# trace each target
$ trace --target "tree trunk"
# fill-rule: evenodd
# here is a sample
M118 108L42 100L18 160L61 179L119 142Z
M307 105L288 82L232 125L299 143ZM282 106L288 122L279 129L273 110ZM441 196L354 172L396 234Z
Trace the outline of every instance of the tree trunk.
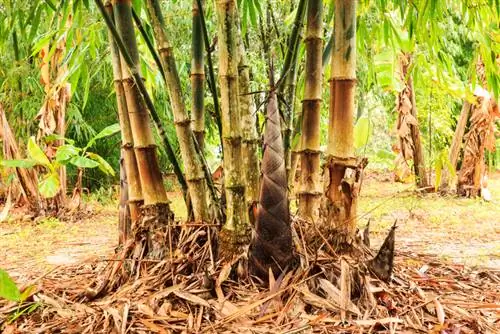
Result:
M459 155L462 144L466 126L468 121L471 109L471 104L465 100L456 126L454 137L453 137L449 153L449 157L450 163L453 169L456 170ZM440 186L440 190L445 191L449 188L450 178L450 174L447 169L443 169L442 180Z
M140 216L140 207L143 202L142 191L136 157L134 151L134 146L124 87L122 69L125 69L120 58L120 53L111 33L109 31L108 36L110 46L113 71L115 93L117 100L117 105L121 134L122 147L121 154L121 163L123 163L123 168L120 169L120 173L125 172L125 177L127 189L127 201L129 209L131 223L136 225ZM113 8L110 2L106 2L106 9L110 18L113 18ZM122 190L123 185L121 181L120 185Z
M204 42L200 14L200 10L198 7L198 0L193 0L192 9L192 45L191 50L192 54L191 71L192 101L192 128L199 146L202 152L204 148L205 122L204 109L204 83L205 79L204 62Z
M282 140L277 98L271 72L271 90L267 107L267 119L264 137L264 150L262 162L262 168L263 178L261 186L254 236L249 249L249 266L252 273L267 281L270 268L273 273L274 277L278 277L284 270L293 268L296 263L293 248L288 201L286 170L284 159L284 149Z
M21 186L21 193L28 204L28 208L34 216L39 215L44 206L40 196L38 188L38 177L35 169L15 168L15 172ZM2 104L0 104L0 137L2 141L3 159L8 160L19 160L21 157L17 143L11 128L9 124L4 110Z
M140 74L139 65L139 58L132 18L130 0L114 0L114 12L118 30L132 60L133 67L128 69L123 60L122 67L123 83L135 152L144 202L142 209L142 220L140 226L133 226L132 232L136 241L134 253L146 257L154 259L163 259L168 252L167 242L168 224L173 218L169 207L169 203L163 183L156 152L156 147L150 126L150 118L140 91L132 73Z
M491 95L484 89L478 88L475 92L477 101L472 107L469 130L465 136L464 155L461 168L458 177L457 193L462 196L477 196L481 195L482 184L485 173L485 150L493 151L495 148L495 122L496 118L500 117L498 106Z
M240 252L242 247L248 244L250 232L245 202L245 188L242 176L242 137L241 118L239 106L238 67L238 48L237 9L236 0L217 0L216 7L218 22L219 66L219 76L221 96L221 104L223 135L224 165L224 184L226 199L226 220L220 235L220 252L222 257L227 259Z
M279 94L283 94L284 102L280 108L282 110L285 120L282 127L284 145L285 149L285 157L287 173L287 177L290 173L292 163L291 159L292 151L292 143L293 121L295 104L297 73L297 68L300 40L307 4L307 0L300 0L297 6L297 10L292 29L289 39L283 67L280 79L285 81L279 86Z
M356 211L361 175L367 160L358 161L354 156L353 127L354 117L354 104L356 80L356 0L336 0L335 5L335 15L334 26L335 40L331 64L330 97L330 112L327 153L327 160L324 173L325 179L325 192L326 196L322 211L325 224L333 224L333 226L322 226L327 229L334 229L334 245L340 249L348 247L354 240L356 229Z
M429 183L425 168L425 164L422 145L420 138L420 133L418 124L416 103L411 74L407 73L411 64L411 55L403 52L400 56L399 66L400 65L399 71L400 79L405 85L398 95L398 121L397 129L400 142L400 147L402 155L406 161L413 159L414 172L416 177L416 183L417 187L422 188L428 187Z
M158 0L149 0L146 2L149 15L153 28L162 65L165 72L166 81L172 106L176 131L183 162L190 196L192 203L194 218L197 222L205 222L209 221L207 199L207 187L203 172L201 158L197 154L194 139L194 135L191 126L191 121L187 113L183 99L181 89L180 79L178 74L172 47L168 41L165 29L165 23L162 15L160 6Z
M303 100L302 123L301 150L301 170L300 187L298 192L299 206L299 216L314 222L318 219L319 200L321 195L320 174L320 117L322 86L322 55L323 47L322 34L323 30L322 23L322 14L323 4L321 0L309 0L308 6L306 38L305 37L306 49L305 82L305 88Z
M424 188L429 187L429 182L425 167L425 163L423 151L423 147L420 138L420 131L418 123L410 125L412 138L415 147L413 161L414 159L414 166L415 174L417 177L417 186L420 188ZM408 80L408 86L411 92L411 99L412 107L411 111L414 118L418 121L417 115L417 111L415 95L413 84L412 76L410 76Z
M249 214L250 221L253 222L255 218L253 212L259 198L260 169L259 154L259 138L257 130L257 120L255 107L250 89L250 72L246 57L246 52L241 35L238 39L239 62L238 67L239 101L239 105L242 128L242 154L243 162L242 166L245 176L245 198Z

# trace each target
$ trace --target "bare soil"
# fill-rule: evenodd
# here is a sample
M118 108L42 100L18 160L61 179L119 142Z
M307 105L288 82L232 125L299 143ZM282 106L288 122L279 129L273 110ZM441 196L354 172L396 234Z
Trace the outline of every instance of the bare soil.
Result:
M447 261L468 265L500 269L500 172L490 178L489 187L494 199L490 203L479 199L464 199L451 196L443 197L437 194L416 195L412 185L391 182L390 175L372 173L366 178L363 185L359 210L359 224L361 229L370 220L372 247L378 247L392 224L397 219L396 249L410 251L415 254L426 254L437 255ZM118 240L117 225L117 208L113 206L105 206L95 203L88 203L94 213L91 218L76 222L64 222L53 219L44 219L37 222L15 221L0 223L0 267L8 272L16 281L21 283L35 278L59 266L70 265L97 258L104 260L112 254ZM185 207L179 194L171 193L172 207L178 217L185 217Z

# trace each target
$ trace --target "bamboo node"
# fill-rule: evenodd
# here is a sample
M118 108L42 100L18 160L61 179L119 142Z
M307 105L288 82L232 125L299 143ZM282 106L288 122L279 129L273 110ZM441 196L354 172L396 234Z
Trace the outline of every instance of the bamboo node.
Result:
M326 159L328 160L327 165L337 165L346 167L350 168L354 168L358 167L359 163L358 162L358 158L354 157L339 157L331 155Z
M340 77L331 77L328 81L331 83L335 81L350 81L355 83L356 85L358 81L356 77L342 77L338 76Z
M187 118L184 118L186 119L174 121L174 124L177 126L186 127L190 125L191 123L191 119Z
M302 154L309 155L321 154L322 152L321 150L317 149L304 148L304 149L295 152Z
M152 149L156 149L157 145L155 144L147 144L143 145L134 145L134 150L141 150Z

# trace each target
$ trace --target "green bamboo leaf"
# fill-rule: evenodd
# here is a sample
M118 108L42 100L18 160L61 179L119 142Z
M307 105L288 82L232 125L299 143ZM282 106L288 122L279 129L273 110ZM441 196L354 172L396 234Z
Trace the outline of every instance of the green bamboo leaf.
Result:
M38 164L42 165L46 167L51 168L51 164L49 160L45 154L35 141L35 137L31 136L28 142L27 148L29 157L34 160Z
M251 0L247 0L248 2L248 10L251 24L253 25L251 26L256 26L257 24L257 17L256 10L254 4L255 3Z
M114 176L115 172L109 163L103 158L99 155L95 153L90 152L86 152L87 156L91 159L95 160L99 165L98 166L99 169L106 174Z
M242 26L242 34L245 34L247 28L248 14L248 1L250 0L242 0L242 18L241 22Z
M53 32L49 32L42 36L35 44L32 48L32 56L34 56L38 54L41 50L44 47L49 44L50 41L55 34L55 31L51 31Z
M32 295L36 289L36 286L34 285L29 285L29 286L25 288L23 292L22 292L20 296L19 301L25 301L28 297Z
M31 23L31 27L30 29L29 36L28 40L31 42L36 35L40 21L42 9L41 7L37 7L35 10L35 14L34 18Z
M137 15L140 15L141 11L142 0L132 0L132 6L135 12L139 14Z
M44 142L47 143L51 143L57 140L61 140L71 145L74 145L74 140L70 139L58 134L51 134L44 137L43 138Z
M381 159L382 160L391 160L391 161L395 159L395 157L396 157L394 153L388 150L382 149L380 150L378 150L376 154L377 158Z
M21 295L19 290L15 283L10 277L4 270L0 269L0 298L6 299L12 301L20 301Z
M45 0L45 1L50 8L54 11L57 11L57 8L56 7L51 0Z

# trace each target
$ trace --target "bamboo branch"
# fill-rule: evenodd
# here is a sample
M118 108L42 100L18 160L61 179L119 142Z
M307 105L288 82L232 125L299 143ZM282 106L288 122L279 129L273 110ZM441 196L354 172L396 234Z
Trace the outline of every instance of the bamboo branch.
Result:
M143 26L140 18L137 14L133 8L132 9L132 13L134 21L150 52L154 60L156 65L157 65L164 80L166 80L165 77L165 73L158 54L156 51L154 46Z
M221 146L223 145L222 132L221 112L217 93L215 76L211 54L209 37L205 19L205 14L202 2L202 0L196 0L200 11L200 18L202 27L204 42L207 58L209 85L212 94L215 112L214 116L219 132Z

